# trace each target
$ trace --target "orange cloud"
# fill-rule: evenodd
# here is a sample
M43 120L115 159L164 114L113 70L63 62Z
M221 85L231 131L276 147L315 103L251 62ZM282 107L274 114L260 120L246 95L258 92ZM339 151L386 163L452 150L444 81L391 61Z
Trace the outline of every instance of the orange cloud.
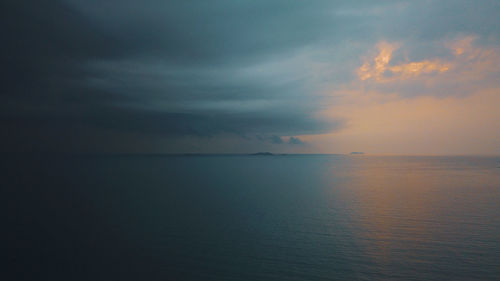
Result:
M388 82L400 79L406 79L412 77L417 77L423 74L429 74L435 72L445 72L451 68L451 64L443 62L437 59L433 60L427 60L416 62L412 62L391 66L389 65L392 57L392 53L400 47L396 44L392 44L387 42L381 42L377 45L379 51L378 55L367 61L358 69L357 74L361 80L366 80L372 78L379 82ZM390 71L389 75L386 73Z
M453 50L455 55L458 56L462 55L465 52L469 52L474 50L476 48L473 48L473 43L476 39L476 37L474 36L468 36L458 40L450 42L446 44L449 49Z

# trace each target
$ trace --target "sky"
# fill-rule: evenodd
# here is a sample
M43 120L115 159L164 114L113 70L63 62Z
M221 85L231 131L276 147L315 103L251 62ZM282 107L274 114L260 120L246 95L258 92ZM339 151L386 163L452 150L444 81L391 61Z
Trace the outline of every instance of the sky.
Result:
M467 154L500 155L500 1L489 0L356 1L214 0L210 1L104 0L7 0L0 3L2 34L0 49L2 66L0 102L1 152L142 153L249 153L263 151L282 153L345 153L360 151L371 154L391 154L458 155Z

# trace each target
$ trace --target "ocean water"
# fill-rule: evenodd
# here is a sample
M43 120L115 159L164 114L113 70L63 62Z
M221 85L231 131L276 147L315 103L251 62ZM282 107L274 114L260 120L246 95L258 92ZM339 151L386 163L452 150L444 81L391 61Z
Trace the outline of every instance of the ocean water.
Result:
M414 157L315 155L260 156L52 156L48 155L28 156L10 155L2 158L3 251L5 269L2 280L384 280L500 280L500 157Z

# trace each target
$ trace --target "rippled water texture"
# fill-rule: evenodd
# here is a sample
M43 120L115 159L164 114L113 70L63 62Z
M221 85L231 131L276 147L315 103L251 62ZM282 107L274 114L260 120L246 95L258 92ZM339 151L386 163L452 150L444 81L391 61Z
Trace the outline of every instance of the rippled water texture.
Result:
M500 273L500 158L476 157L381 157L375 156L289 155L285 156L204 156L181 157L167 156L11 157L3 160L4 184L3 198L7 216L7 246L9 274L15 279L50 280L497 280Z

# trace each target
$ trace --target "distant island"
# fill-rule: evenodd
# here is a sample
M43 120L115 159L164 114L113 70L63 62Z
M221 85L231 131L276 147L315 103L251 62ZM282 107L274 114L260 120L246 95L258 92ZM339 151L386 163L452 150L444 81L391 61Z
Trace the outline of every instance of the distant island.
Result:
M349 154L354 155L361 155L366 153L363 152L352 152Z
M274 154L270 152L256 152L258 153L253 153L248 155L257 156L282 156L287 154Z

